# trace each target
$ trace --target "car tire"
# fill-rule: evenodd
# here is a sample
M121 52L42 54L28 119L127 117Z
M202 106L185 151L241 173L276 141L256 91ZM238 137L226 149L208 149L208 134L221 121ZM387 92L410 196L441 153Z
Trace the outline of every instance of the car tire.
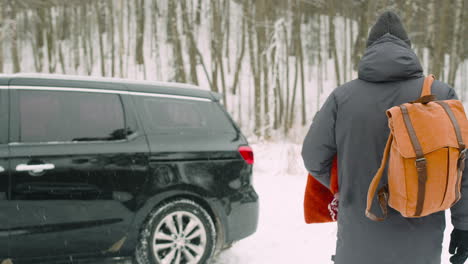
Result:
M169 202L155 209L149 216L144 225L140 234L140 238L136 248L135 257L136 263L141 264L202 264L209 263L215 250L216 242L216 230L212 219L205 209L201 206L193 201L186 199L177 199Z

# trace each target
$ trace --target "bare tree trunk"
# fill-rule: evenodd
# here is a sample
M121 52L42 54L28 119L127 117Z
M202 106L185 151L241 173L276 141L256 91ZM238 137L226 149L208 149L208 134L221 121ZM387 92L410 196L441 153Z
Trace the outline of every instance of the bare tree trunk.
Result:
M57 32L59 36L58 47L59 59L61 67L62 73L66 75L66 66L65 59L63 53L63 43L68 36L68 25L69 27L68 18L68 14L66 8L67 7L59 7L60 19L58 22L59 25L57 29Z
M280 96L278 92L279 85L278 78L278 65L276 59L276 54L277 46L275 46L271 52L269 64L272 65L272 79L274 102L273 100L274 105L273 112L273 129L275 130L279 128L279 98Z
M321 38L322 40L321 23L321 16L319 13L318 18L318 39L317 37L318 43L318 55L317 76L317 84L316 105L316 111L318 112L320 108L320 98L323 88L323 71L322 66L323 68L322 57L322 45Z
M83 37L80 33L81 33L80 24L78 23L79 19L79 9L74 7L73 12L72 20L73 30L74 34L71 34L72 38L72 42L73 48L72 46L73 54L73 63L75 74L77 73L80 66L81 61L80 56L80 44L79 46L80 41L78 40Z
M218 61L215 56L213 59L212 57L212 69L211 73L212 85L212 91L219 93L218 82Z
M296 56L295 63L295 70L293 86L292 98L291 100L289 114L289 122L287 125L288 131L287 129L286 135L292 127L294 123L295 115L295 105L297 90L298 75L299 69L299 65L297 57Z
M158 27L159 25L158 21L160 16L160 11L159 6L157 1L152 1L152 7L151 9L153 10L151 18L152 20L152 30L153 38L152 42L154 42L154 48L153 46L154 51L156 70L156 79L160 80L161 78L162 80L162 74L161 70L162 66L161 64L160 49L159 37L158 36L159 31ZM185 1L180 1L183 2Z
M452 39L450 57L450 62L448 78L448 82L453 88L455 85L455 79L457 70L460 63L460 59L458 55L459 51L463 46L462 44L463 40L462 35L462 28L461 21L464 21L464 12L462 12L463 8L463 0L455 0L454 12L453 35Z
M435 33L436 29L435 27L438 10L439 9L434 7L434 1L436 0L427 0L427 5L426 5L428 17L426 26L427 30L426 39L426 43L429 53L428 73L433 73L435 69L435 65L433 63L436 55L435 52Z
M144 58L144 51L143 47L144 41L145 16L144 0L136 0L135 3L136 26L136 38L135 57L135 61L137 65L141 66L144 66L145 63ZM175 28L176 26L178 24L175 24ZM144 71L144 67L143 67L143 71ZM175 9L175 4L174 7Z
M106 3L108 3L109 11L109 20L110 18L109 25L110 29L108 30L109 34L109 38L111 47L111 76L115 78L116 73L115 72L115 36L114 13L113 0L110 0Z
M349 59L348 67L350 79L352 78L353 68L353 63L352 58L353 60L353 55L352 53L354 49L354 36L355 38L354 25L355 21L351 19L350 18L350 23L349 42L349 48L348 61Z
M202 66L205 73L206 78L210 86L210 88L213 92L215 88L214 87L213 81L212 81L203 57L200 51L197 46L197 44L192 31L187 31L186 33L189 40L190 44L193 48L197 55L197 57L199 61ZM184 20L183 19L183 23L188 23L188 21ZM189 26L185 25L183 26L186 28Z
M348 53L348 24L349 19L346 17L344 17L344 35L343 33L344 39L344 50L342 59L343 65L343 71L342 81L345 82L348 80L348 75L347 77L348 71L348 64L347 66L348 59L347 61Z
M271 15L271 10L268 5L269 5L268 0L259 0L254 3L256 3L255 12L255 16L257 43L257 51L258 55L257 66L258 73L260 78L264 78L259 80L262 85L261 89L263 90L263 126L264 138L269 140L270 134L270 118L269 95L269 88L268 73L269 71L267 63L267 45L269 33L269 15Z
M4 16L4 9L3 5L0 5L0 73L3 73L4 71L4 61L3 48L4 48L3 44L4 36L4 23L5 25Z
M173 48L175 77L176 82L186 82L187 78L186 77L182 52L182 47L180 39L180 35L177 26L178 22L177 15L177 7L173 1L168 1L168 23L167 27L168 31L168 39L171 44Z
M7 12L9 20L9 30L11 38L11 53L13 65L13 72L16 73L21 71L18 52L18 40L17 27L16 12L14 4L12 0L10 0L9 2L8 0Z
M23 11L22 13L20 9L21 6L17 6L16 11L17 15L16 22L17 28L16 26L17 38L17 46L19 59L20 67L21 67L22 60L21 59L23 47L23 40L26 39L26 32L25 28L29 28L28 25L28 20L26 15Z
M335 70L336 82L336 83L338 87L341 83L340 72L339 59L337 53L336 39L335 32L335 8L333 2L334 1L329 1L329 13L328 17L330 30L329 31L329 40L330 44L329 57L333 57Z
M356 71L360 59L364 51L366 46L367 34L369 26L368 16L369 4L369 0L364 0L360 2L358 10L360 10L359 14L358 23L358 34L354 44L353 53L353 66Z
M239 55L237 59L235 73L234 72L234 77L233 84L231 88L233 94L235 95L237 90L239 78L239 76L241 69L242 64L245 51L245 45L246 29L246 25L245 18L247 10L246 11L247 5L247 1L243 1L243 12L241 30L241 35L240 50Z
M306 96L305 89L304 64L304 60L302 44L302 39L301 34L299 34L298 39L298 52L300 69L301 79L301 95L302 115L302 121L301 123L303 126L306 125L306 118L307 120L306 111Z
M60 64L61 66L62 74L66 74L66 70L65 59L63 53L63 45L62 41L59 41L58 47L59 57Z
M301 23L302 25L303 14L301 10L301 6L300 1L295 0L295 14L293 20L293 34L295 37L294 41L295 47L294 45L296 64L300 67L296 67L296 70L299 71L295 76L300 74L301 96L301 124L305 126L306 120L306 101L304 73L304 58L303 49ZM298 83L295 79L295 85ZM295 110L293 106L292 112Z
M197 69L197 53L196 48L189 39L188 44L188 53L190 65L190 81L195 84L198 85L199 81L198 82ZM194 30L192 21L189 21L189 12L187 8L186 3L185 1L180 1L182 16L183 21L184 35L188 36L188 32L193 32Z
M269 89L268 70L268 66L266 63L266 57L267 56L263 55L263 63L262 61L263 69L263 88L264 98L263 96L264 102L264 138L268 140L269 138L270 140L270 118Z
M205 0L198 0L197 3L195 18L195 23L198 25L200 25L201 21L202 2Z
M87 4L83 4L82 8L81 9L81 20L84 21L81 26L82 26L82 37L81 37L83 49L83 56L84 58L86 71L89 76L92 72L93 64L94 64L93 60L92 45L90 45L91 40L90 42L91 35L90 30L90 24L85 22L88 21L87 8Z
M132 22L132 2L135 2L127 0L127 19L126 17L127 23L127 29L126 34L127 32L127 36L126 43L127 41L126 47L126 51L125 70L125 76L128 76L128 72L130 60L130 56L132 44L132 39L134 39L132 27L133 23Z
M220 72L218 73L220 73L222 88L222 94L224 103L224 107L228 110L227 91L225 78L225 74L223 62L222 58L221 49L219 49L217 53L218 53L218 61L220 68L219 67Z
M282 96L281 88L281 84L279 76L279 68L278 70L279 64L280 63L276 62L276 68L275 89L275 99L276 97L275 105L277 109L276 110L276 116L274 126L274 130L279 129L282 121L283 114L284 108L284 104Z
M238 122L240 127L243 127L243 114L245 110L243 112L242 109L244 108L242 108L244 104L242 102L242 98L241 100L243 94L242 91L242 89L239 89L238 94L238 100L237 104L238 108L237 110L238 114ZM248 100L247 99L247 104L250 105L250 101Z
M224 32L225 32L225 51L225 57L227 58L228 72L230 72L230 46L230 10L230 0L224 0L224 17L225 25L224 23L225 28Z
M218 20L219 26L217 26L215 32L216 32L214 38L215 38L214 49L215 57L216 55L217 64L219 67L219 76L221 80L222 92L223 99L225 108L228 109L227 93L225 77L225 73L222 53L223 47L223 33L221 29L221 19L219 15L221 14L219 8L216 12L216 16Z
M434 53L435 52L432 62L433 66L433 70L432 73L440 79L444 81L444 76L443 71L445 59L445 45L447 41L447 31L446 27L447 21L447 13L449 4L448 1L442 1L441 4L442 4L441 13L439 14L439 18L437 22L438 27L438 31L437 37L434 39L435 43ZM438 7L438 14L440 11Z
M466 84L468 83L467 76L468 74L461 74L461 79L462 77L461 83L465 85L461 87L461 94L460 99L464 102L466 98ZM467 71L467 64L466 62L462 64L462 72L466 73Z
M253 78L254 90L254 124L255 122L254 129L254 134L260 137L261 133L262 116L261 111L261 85L259 71L258 66L258 59L255 54L259 54L255 47L255 26L253 22L253 7L251 2L249 2L249 12L247 12L248 15L246 19L247 21L247 26L249 34L248 35L249 52L250 62L250 66Z
M324 32L326 32L326 36L329 36L323 38L324 46L325 47L323 51L325 53L324 55L325 61L324 59L324 64L323 68L324 76L325 79L328 79L328 69L329 59L331 53L329 52L331 51L330 46L329 31L330 33L330 26L328 18L325 14L322 18L323 20L322 24L324 28Z
M102 76L106 76L106 71L105 62L106 62L104 50L103 35L105 32L105 10L102 3L100 1L96 1L98 2L95 2L95 9L97 17L98 37L99 42L99 46L101 66L101 74Z
M299 10L298 1L299 0L295 0L291 10L293 15L292 21L293 19L292 26L292 32L293 38L292 36L294 54L295 68L292 96L289 113L289 122L287 125L288 129L286 135L293 126L295 121L296 109L296 100L298 81L300 68L299 61L299 39L301 34L300 29L300 22L301 24L300 17L295 13Z
M285 63L286 75L286 79L285 83L286 83L285 87L286 95L286 104L284 116L284 131L286 135L288 133L289 117L290 97L290 73L289 52L288 34L286 26L283 23L283 32L285 37L284 42L285 48L285 52L284 52L286 60Z
M36 17L34 25L34 39L33 46L34 60L35 70L38 72L42 72L43 68L43 61L44 57L43 53L44 45L44 32L45 12L43 7L41 7L36 10Z
M120 0L119 3L119 25L118 23L119 31L119 73L121 78L125 77L124 70L125 47L124 32L124 10L125 6L124 4L124 0Z
M86 38L87 36L87 28L86 30L87 24L83 22L80 26L81 34L81 38L83 54L83 58L85 66L86 73L90 76L90 65L88 57L87 44ZM83 4L83 5L80 10L80 20L82 21L86 21L86 4Z
M221 34L220 24L221 22L219 11L218 5L218 0L210 0L211 20L211 28L212 34L210 34L211 42L210 40L211 46L211 54L212 70L211 72L213 84L213 91L219 92L218 81L218 77L219 65L220 61L218 55L218 51L217 51L219 44L218 45L219 34Z

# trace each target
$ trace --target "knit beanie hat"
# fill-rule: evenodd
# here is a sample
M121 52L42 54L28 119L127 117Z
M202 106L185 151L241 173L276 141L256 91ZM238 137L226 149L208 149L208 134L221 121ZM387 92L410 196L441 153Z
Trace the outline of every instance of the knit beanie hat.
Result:
M381 37L387 33L389 33L397 37L402 40L411 48L411 41L410 41L402 23L398 15L391 11L387 11L380 15L377 21L371 29L367 42L367 48L374 42Z

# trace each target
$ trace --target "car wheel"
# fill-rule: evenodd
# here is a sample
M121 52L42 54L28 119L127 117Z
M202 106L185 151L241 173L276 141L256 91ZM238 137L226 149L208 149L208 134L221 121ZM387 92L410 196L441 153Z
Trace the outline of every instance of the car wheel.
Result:
M139 242L137 246L135 257L138 264L201 264L208 263L214 252L216 242L216 230L213 222L210 216L203 207L192 201L187 199L178 199L165 204L155 209L149 216L142 230Z

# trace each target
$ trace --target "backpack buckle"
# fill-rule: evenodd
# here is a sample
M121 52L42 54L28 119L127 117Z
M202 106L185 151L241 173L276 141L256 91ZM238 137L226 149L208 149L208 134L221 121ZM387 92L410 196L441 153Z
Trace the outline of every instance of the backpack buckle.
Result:
M418 168L418 164L422 163L423 161L425 165L426 162L426 158L424 156L423 158L419 158L415 160L416 165Z
M461 151L460 152L457 164L458 169L462 171L464 170L465 166L466 153L468 149L467 150L466 148Z
M460 159L465 159L466 157L466 153L468 149L464 148L466 149L461 150L459 156Z

